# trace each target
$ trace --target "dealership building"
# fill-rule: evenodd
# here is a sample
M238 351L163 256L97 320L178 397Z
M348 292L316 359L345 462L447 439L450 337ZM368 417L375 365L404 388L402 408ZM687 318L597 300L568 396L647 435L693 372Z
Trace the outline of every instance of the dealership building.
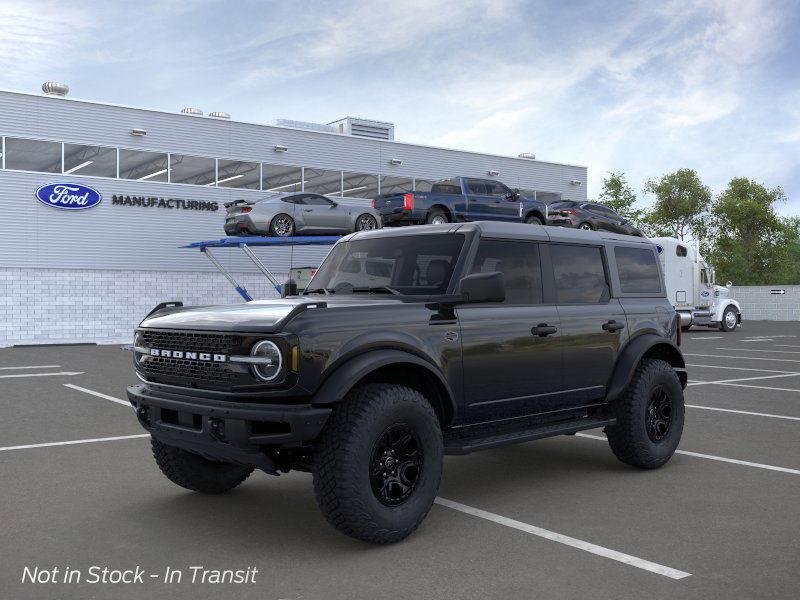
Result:
M199 250L180 248L188 243L224 237L225 202L256 198L275 191L304 191L321 193L347 203L367 203L379 193L430 189L431 181L457 175L494 178L551 203L555 199L586 200L586 167L539 161L531 155L501 156L397 142L393 124L349 117L325 125L282 120L264 124L236 121L220 111L205 115L197 109L167 112L67 98L65 85L45 84L43 95L0 90L0 323L0 345L130 341L132 329L156 303L177 299L189 305L242 302L241 297ZM317 266L330 248L320 245L255 250L272 272L284 277L291 266ZM216 257L257 299L275 296L274 288L239 249L217 250ZM61 210L38 200L35 192L44 186L88 186L100 196L95 205L79 210Z

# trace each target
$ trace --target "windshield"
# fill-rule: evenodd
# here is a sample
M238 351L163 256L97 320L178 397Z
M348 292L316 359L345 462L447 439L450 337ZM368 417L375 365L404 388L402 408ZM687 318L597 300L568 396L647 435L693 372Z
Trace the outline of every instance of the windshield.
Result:
M411 295L440 295L446 292L465 239L464 234L436 234L432 235L394 236L349 241L337 244L320 267L308 286L306 293L328 293L345 294L368 293L395 293Z

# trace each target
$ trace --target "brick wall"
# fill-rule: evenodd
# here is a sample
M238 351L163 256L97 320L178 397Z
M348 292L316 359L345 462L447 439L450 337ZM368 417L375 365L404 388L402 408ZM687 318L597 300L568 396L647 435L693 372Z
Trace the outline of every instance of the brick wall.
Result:
M242 303L241 297L221 274L212 272L83 270L55 269L0 269L0 347L19 344L66 343L92 342L101 343L130 343L135 325L160 301L179 300L189 305ZM235 277L245 286L254 298L269 298L277 295L265 277L259 274L235 273ZM280 282L286 276L276 274Z
M741 304L743 320L800 321L800 286L786 286L776 285L774 286L734 286L731 291L731 296ZM772 294L771 290L785 290L786 294Z

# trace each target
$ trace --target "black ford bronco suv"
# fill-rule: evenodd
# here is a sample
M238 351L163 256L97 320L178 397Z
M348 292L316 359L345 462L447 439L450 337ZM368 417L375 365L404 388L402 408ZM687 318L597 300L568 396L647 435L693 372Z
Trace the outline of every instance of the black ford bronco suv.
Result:
M680 321L667 298L655 246L639 237L534 225L478 222L360 232L342 238L333 248L302 295L219 307L162 306L146 317L134 334L135 370L142 382L127 391L140 423L152 436L153 453L160 469L173 483L203 493L222 493L240 484L256 469L275 475L293 469L311 472L317 501L330 523L345 534L379 544L399 541L414 531L427 514L438 492L444 456L603 427L614 455L627 464L652 469L667 463L679 443L684 421L685 362L680 351Z

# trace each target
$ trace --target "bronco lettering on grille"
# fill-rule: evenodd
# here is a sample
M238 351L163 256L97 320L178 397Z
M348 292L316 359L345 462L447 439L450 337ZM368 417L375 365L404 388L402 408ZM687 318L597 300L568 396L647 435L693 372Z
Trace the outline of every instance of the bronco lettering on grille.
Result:
M178 351L159 349L150 349L150 355L156 357L163 357L179 359L194 360L213 362L225 362L228 360L228 356L223 354L216 354Z

